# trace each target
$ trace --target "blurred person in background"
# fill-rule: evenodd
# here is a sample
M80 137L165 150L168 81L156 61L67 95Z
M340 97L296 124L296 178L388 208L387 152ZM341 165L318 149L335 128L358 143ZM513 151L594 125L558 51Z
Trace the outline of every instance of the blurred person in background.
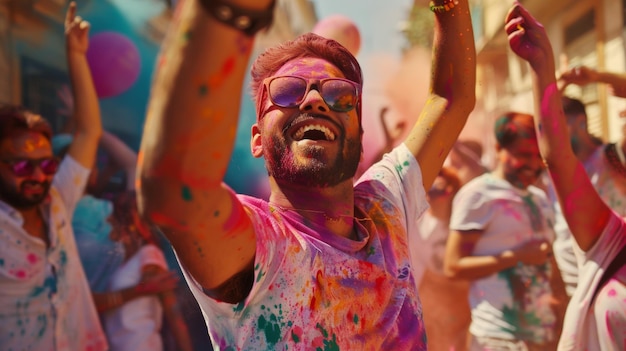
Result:
M124 299L122 292L112 299L118 306L109 309L103 313L104 326L112 351L163 350L163 340L161 336L161 328L165 317L176 341L177 350L186 351L193 350L187 328L177 302L174 290L175 285L160 286L161 292L153 295L147 294L131 299ZM118 292L130 288L141 291L147 287L139 283L143 280L168 273L168 268L162 251L156 244L156 239L150 228L140 218L137 210L135 193L131 191L118 194L113 201L113 212L110 218L110 222L113 228L110 235L112 241L121 243L124 248L124 261L113 273L108 284L110 291Z
M0 343L3 350L107 350L107 344L80 260L70 222L76 205L82 195L91 169L95 161L98 142L102 132L99 105L86 57L89 41L88 36L89 24L76 15L76 4L71 2L66 13L65 24L66 49L69 73L76 105L74 111L75 126L72 143L61 162L54 156L51 143L52 133L50 126L42 117L22 108L7 106L0 108L0 241Z
M558 350L585 350L590 351L626 349L625 337L626 333L626 221L604 201L592 183L581 161L576 155L570 143L564 142L569 136L567 119L564 112L555 75L554 53L544 27L519 3L515 3L506 16L505 27L512 52L528 62L532 71L535 100L535 122L541 153L546 163L564 215L574 238L573 244L579 269L577 286L568 306Z
M537 182L545 167L539 153L532 115L510 112L496 120L494 128L498 163L493 171L479 176L463 186L454 199L450 224L451 233L447 243L445 263L446 275L456 279L471 280L469 300L471 308L471 350L553 350L559 337L566 300L565 289L552 254L552 243L554 239L552 206L542 190L532 185Z
M412 261L421 302L422 302L424 322L426 329L429 350L438 351L462 351L467 349L469 324L471 319L468 299L469 287L469 282L462 280L452 280L445 276L443 270L446 243L450 232L449 223L452 210L452 202L461 185L461 180L454 168L444 166L427 193L427 200L430 207L418 221L417 240L410 242Z

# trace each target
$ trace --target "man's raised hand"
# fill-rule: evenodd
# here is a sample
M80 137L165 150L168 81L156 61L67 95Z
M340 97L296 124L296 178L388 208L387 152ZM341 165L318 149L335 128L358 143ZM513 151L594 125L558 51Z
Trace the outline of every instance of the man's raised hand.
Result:
M88 36L90 25L87 21L83 20L80 16L76 16L76 3L72 0L66 13L65 24L65 29L66 43L68 52L74 52L84 54L86 54L88 47Z

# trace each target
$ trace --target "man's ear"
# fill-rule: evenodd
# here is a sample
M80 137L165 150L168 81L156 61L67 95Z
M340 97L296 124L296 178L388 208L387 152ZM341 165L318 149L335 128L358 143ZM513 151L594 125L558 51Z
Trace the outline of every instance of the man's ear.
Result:
M263 149L262 140L258 123L256 123L252 125L251 130L251 139L250 143L251 151L252 155L256 158L259 158L263 156Z

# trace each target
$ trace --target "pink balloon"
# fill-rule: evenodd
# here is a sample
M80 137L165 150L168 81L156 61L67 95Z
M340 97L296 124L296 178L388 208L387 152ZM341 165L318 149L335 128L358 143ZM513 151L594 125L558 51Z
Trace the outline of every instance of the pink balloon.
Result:
M345 47L356 57L358 53L361 45L361 39L359 30L355 23L349 18L343 15L334 14L319 21L314 27L312 32L324 37L335 40Z
M114 32L100 32L91 37L87 57L98 97L103 98L115 96L124 92L134 84L138 77L140 72L141 64L139 51L133 42L124 35Z

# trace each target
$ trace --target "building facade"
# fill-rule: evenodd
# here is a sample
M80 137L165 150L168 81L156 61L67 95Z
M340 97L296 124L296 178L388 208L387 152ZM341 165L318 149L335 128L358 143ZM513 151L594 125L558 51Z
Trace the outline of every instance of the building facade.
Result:
M510 110L533 113L533 103L531 81L528 65L510 51L503 27L506 14L513 2L497 0L474 0L472 4L477 50L477 105L468 123L466 134L484 142L487 164L493 161L494 143L492 130L493 122L501 113ZM626 0L568 0L560 1L522 0L521 2L545 27L555 52L557 72L578 65L585 65L600 70L626 72L626 19L624 15ZM591 84L585 87L571 86L565 90L565 95L580 99L587 105L589 131L608 142L614 142L623 137L624 119L619 117L620 112L626 109L626 100L611 95L609 89L604 84Z

